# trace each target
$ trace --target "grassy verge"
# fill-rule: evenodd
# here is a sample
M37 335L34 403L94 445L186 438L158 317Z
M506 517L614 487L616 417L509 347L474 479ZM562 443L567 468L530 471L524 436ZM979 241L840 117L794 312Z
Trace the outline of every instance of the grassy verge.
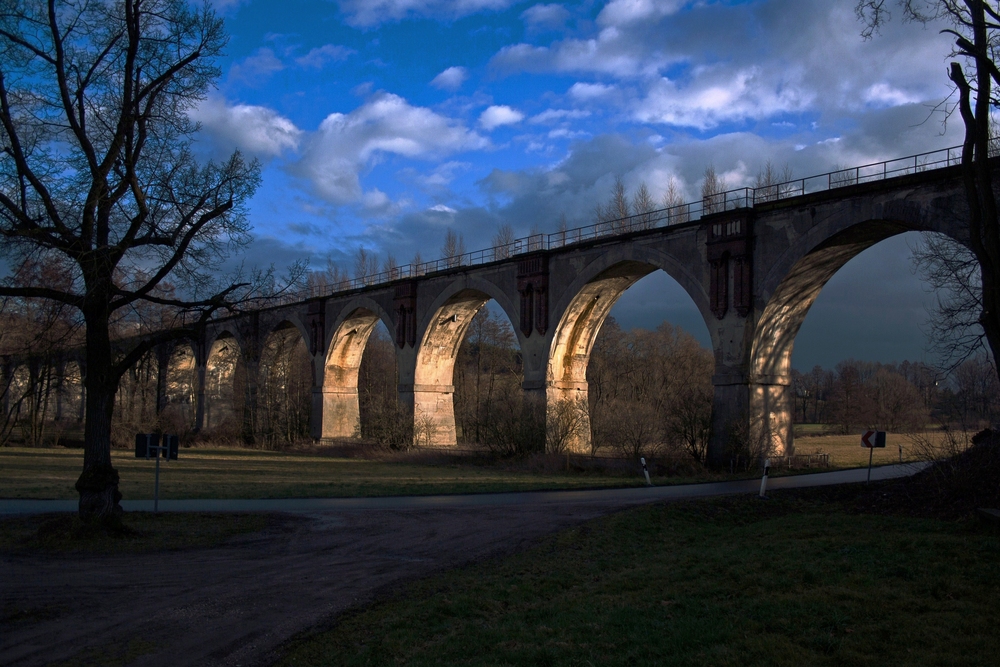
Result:
M440 454L388 456L381 459L332 456L322 452L275 452L258 450L197 447L182 450L179 460L161 465L160 494L163 499L206 498L272 498L410 495L636 486L645 484L638 466L611 467L564 465L559 457L551 457L542 463L488 461L481 457ZM82 449L5 447L0 449L0 498L76 499L74 485L82 467ZM868 465L868 451L860 447L860 436L802 436L796 439L796 452L804 454L819 452L831 454L831 463L836 469ZM152 499L154 462L135 459L131 452L118 450L112 452L113 463L121 474L121 491L126 499ZM913 460L917 452L905 435L889 434L887 448L874 451L875 466L899 461L898 444L904 444L904 460ZM653 481L656 485L724 480L734 477L697 470L697 466L688 466L690 474L673 476L654 474ZM774 469L775 475L803 472ZM754 477L758 470L738 477ZM928 440L941 436L929 433Z
M638 468L631 477L592 471L555 469L548 471L517 470L502 466L479 465L454 458L432 464L387 460L372 460L240 449L197 449L182 449L179 460L161 465L160 497L167 499L198 498L274 498L375 496L589 488L609 486L634 486L644 484ZM82 468L82 451L62 448L11 448L0 448L0 498L37 498L70 499L78 497L73 486ZM121 476L120 488L125 499L151 499L153 494L154 462L135 458L131 452L113 451L112 459Z
M1000 534L976 523L855 514L838 503L818 500L819 494L785 493L764 502L748 497L648 507L615 515L551 537L532 550L506 559L489 561L413 584L405 593L339 619L333 628L290 643L281 665L790 665L989 665L1000 651L1000 610L995 602L1000 598Z
M0 520L0 553L33 553L63 554L78 553L103 554L131 554L190 548L205 548L217 546L238 535L260 531L278 521L274 516L265 514L230 514L208 513L158 514L131 511L125 518L125 524L129 531L127 535L113 536L82 523L76 515L59 514L10 517Z

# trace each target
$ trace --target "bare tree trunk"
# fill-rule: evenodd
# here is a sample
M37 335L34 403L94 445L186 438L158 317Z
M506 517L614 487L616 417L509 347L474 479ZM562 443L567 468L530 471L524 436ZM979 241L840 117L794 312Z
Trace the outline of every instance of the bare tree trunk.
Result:
M84 440L84 469L76 484L76 488L80 495L79 506L79 516L86 522L97 520L109 527L119 527L123 511L119 503L122 497L118 487L120 477L111 460L111 429L115 395L118 387L118 379L112 368L113 363L109 327L109 320L106 312L85 311L87 357L86 396Z

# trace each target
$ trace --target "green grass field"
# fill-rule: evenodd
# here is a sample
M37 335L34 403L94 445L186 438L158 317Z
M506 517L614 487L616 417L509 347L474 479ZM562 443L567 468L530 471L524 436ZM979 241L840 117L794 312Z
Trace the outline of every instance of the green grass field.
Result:
M639 508L556 534L531 550L506 559L492 560L415 583L404 592L338 619L333 629L301 637L291 644L280 665L577 665L858 666L993 665L1000 650L1000 560L1000 534L971 520L960 523L848 513L837 505L775 493L769 501L746 497Z
M207 498L273 498L379 496L636 486L645 483L637 466L633 475L619 471L572 467L568 471L557 464L544 469L516 463L490 463L481 457L439 456L425 459L387 456L381 459L348 458L308 453L199 447L181 450L179 460L161 464L160 497L166 499ZM0 498L76 499L74 484L82 468L82 450L57 447L47 448L0 447ZM829 453L833 468L859 467L868 464L868 451L860 447L860 435L815 435L795 438L797 454ZM122 478L120 488L125 499L151 499L153 494L154 462L135 459L131 451L114 450L111 457ZM889 434L886 448L874 450L875 466L899 461L898 443L904 446L904 460L913 460L918 453L907 435ZM689 483L727 479L733 477L704 471L688 476L653 478L654 484ZM940 434L926 434L931 438L941 438ZM785 470L774 470L775 474L787 474Z
M632 477L591 472L571 471L534 472L460 462L424 464L393 460L371 460L242 449L197 449L181 449L179 460L161 464L160 497L166 499L203 498L272 498L373 496L588 488L612 486L633 486L645 484L638 472ZM0 498L74 499L78 496L73 486L82 468L82 450L58 448L0 448ZM121 474L120 488L125 499L149 499L153 497L154 462L135 458L131 452L116 450L112 454L114 464Z

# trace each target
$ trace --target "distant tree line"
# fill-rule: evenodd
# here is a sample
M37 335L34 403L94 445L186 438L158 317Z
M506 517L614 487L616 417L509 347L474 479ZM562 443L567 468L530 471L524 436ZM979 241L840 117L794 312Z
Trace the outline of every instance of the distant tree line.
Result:
M841 362L832 370L816 366L807 373L792 370L792 388L794 396L794 418L797 423L826 424L832 432L851 433L868 428L898 432L909 432L923 430L937 424L946 424L968 430L977 430L994 422L1000 414L1000 391L993 366L985 356L976 356L966 360L947 375L927 364L907 361L888 364L850 359Z

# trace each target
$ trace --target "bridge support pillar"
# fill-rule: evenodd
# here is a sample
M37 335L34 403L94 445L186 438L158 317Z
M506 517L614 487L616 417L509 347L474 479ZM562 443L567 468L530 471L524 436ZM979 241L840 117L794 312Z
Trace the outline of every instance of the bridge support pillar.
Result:
M748 379L738 375L717 375L713 377L714 391L712 418L712 432L707 454L707 461L712 467L724 468L754 465L757 458L769 455L789 455L794 453L791 394L789 378L781 377Z
M454 385L428 385L414 384L410 393L403 387L400 393L402 398L407 392L412 394L414 439L414 444L421 446L455 446L457 442L457 434L454 410Z
M591 454L591 428L589 412L588 386L587 382L563 382L549 382L545 392L546 408L546 450L553 453Z
M59 359L56 364L55 373L56 377L55 396L55 411L54 418L56 422L62 422L64 417L63 411L66 380L66 363L64 359Z
M259 365L259 359L245 359L245 376L243 401L242 438L245 444L255 444L259 416L258 409Z
M201 432L206 426L206 395L207 365L204 359L196 360L195 373L195 413L194 432Z
M359 390L355 387L313 387L312 394L311 434L314 439L355 438L360 436Z
M155 414L159 415L163 412L167 404L167 389L169 366L170 359L172 351L172 346L164 345L160 345L155 348L155 355L157 364L156 377Z
M547 423L546 390L544 381L540 382L525 380L522 384L522 413L521 417L523 426L522 435L523 440L522 445L526 451L535 452L541 452L546 451L546 433Z

